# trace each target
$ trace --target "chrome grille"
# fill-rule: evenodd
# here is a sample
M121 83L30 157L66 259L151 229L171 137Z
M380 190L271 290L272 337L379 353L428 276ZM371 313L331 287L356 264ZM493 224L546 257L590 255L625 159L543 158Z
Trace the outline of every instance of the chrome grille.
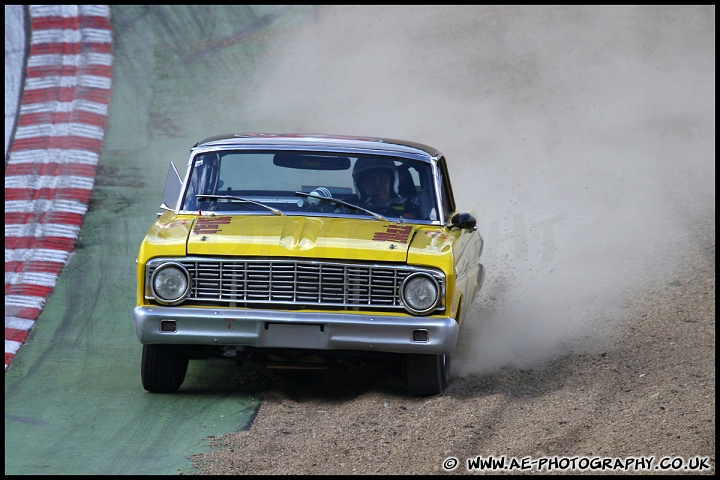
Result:
M215 303L232 305L259 304L265 303L279 305L357 308L404 308L400 299L400 287L403 280L413 272L424 271L433 274L444 292L444 276L437 271L405 266L300 260L259 259L227 260L228 259L182 258L154 259L146 265L146 286L156 267L167 261L179 262L187 269L191 277L191 291L185 302ZM146 289L146 298L152 299L151 292Z

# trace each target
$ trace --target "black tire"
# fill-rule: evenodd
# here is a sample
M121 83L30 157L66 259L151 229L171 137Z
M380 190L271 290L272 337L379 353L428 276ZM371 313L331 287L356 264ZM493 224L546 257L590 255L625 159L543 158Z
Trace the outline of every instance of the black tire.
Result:
M445 390L449 382L450 362L451 357L446 355L434 354L406 354L406 369L407 385L410 395L417 397L424 397L439 394Z
M176 345L152 344L143 345L141 368L141 375L143 387L148 391L154 393L172 393L177 391L184 381L189 363L189 357L184 348Z

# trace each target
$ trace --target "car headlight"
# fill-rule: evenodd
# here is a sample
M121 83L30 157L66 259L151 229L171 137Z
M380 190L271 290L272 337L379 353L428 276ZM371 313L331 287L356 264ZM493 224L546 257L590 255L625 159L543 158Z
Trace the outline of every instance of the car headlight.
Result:
M440 299L440 289L438 281L432 276L425 273L418 272L410 275L403 281L401 288L401 298L405 307L410 313L418 315L426 314L436 308Z
M165 304L175 304L181 302L188 294L190 290L190 278L188 273L184 266L178 263L170 262L162 265L155 269L150 280L153 297L160 303Z

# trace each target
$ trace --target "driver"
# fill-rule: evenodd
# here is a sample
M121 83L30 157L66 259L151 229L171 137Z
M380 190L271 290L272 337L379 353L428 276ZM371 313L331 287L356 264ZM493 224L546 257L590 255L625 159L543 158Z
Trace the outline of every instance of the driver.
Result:
M353 178L357 192L359 193L361 206L377 213L389 215L401 215L406 218L416 218L419 210L419 202L417 197L402 198L397 192L399 184L399 175L395 163L391 160L372 157L359 157L356 162L353 171Z

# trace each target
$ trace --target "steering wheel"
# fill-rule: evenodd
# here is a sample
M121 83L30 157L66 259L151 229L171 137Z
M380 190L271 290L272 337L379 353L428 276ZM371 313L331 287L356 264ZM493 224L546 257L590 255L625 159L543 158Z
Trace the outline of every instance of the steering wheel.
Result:
M309 193L313 196L306 197L308 202L310 211L319 211L321 212L334 210L336 206L333 202L328 202L321 199L322 198L333 198L331 193L329 189L323 186L319 186Z

